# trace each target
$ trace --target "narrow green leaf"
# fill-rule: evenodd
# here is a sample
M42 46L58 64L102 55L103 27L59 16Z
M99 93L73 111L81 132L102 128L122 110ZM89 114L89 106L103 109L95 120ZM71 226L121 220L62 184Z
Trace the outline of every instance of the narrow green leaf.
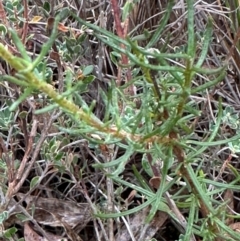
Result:
M158 204L162 202L162 197L163 195L166 182L167 173L169 168L169 164L170 164L173 156L172 151L172 147L169 147L166 154L167 155L165 159L163 167L161 171L161 183L158 189L156 194L155 199L152 203L152 206L148 216L147 215L146 222L148 223L153 219L158 209L159 209ZM157 148L158 148L156 144L155 146Z
M146 47L148 48L153 46L159 41L160 37L161 34L164 29L165 28L170 16L171 11L172 13L172 9L174 2L174 0L170 0L169 2L168 0L168 5L166 9L166 11L164 15L163 19L160 19L160 24L159 22L158 27L154 33L152 37L149 41Z
M187 0L187 8L188 12L187 16L188 36L188 48L187 53L193 60L195 56L195 41L194 20L194 11L195 13L194 5L194 1L192 0Z
M211 42L212 32L212 24L213 26L212 21L214 21L210 18L208 19L207 28L205 32L203 38L205 39L203 40L201 55L199 57L198 61L196 65L196 67L201 67L203 63L206 59L206 57L208 53L208 49Z
M204 192L198 179L195 172L190 164L187 164L186 167L188 173L191 179L191 180L195 187L199 195L199 196L204 203L206 207L207 207L209 212L214 215L216 213L215 210L211 204L213 204L212 203L208 194L209 193Z
M26 88L21 96L12 104L9 108L10 111L14 111L19 105L21 103L28 97L32 94L33 90L33 88L29 87L27 88Z
M135 165L132 166L132 167L134 175L135 176L142 187L150 192L151 192L151 189L147 183L145 179L138 171Z
M133 9L133 5L132 1L127 0L125 4L124 5L122 12L122 21L124 22L129 15L129 14L132 10Z
M126 163L128 161L129 161L130 156L132 155L134 151L133 147L129 147L123 155L122 155L117 159L116 160L105 163L99 164L93 164L93 167L100 168L107 168L112 167L118 165L118 167L114 173L112 173L112 175L118 173L119 170L123 170L122 169Z
M216 85L223 80L226 74L226 73L225 69L223 69L219 76L215 79L211 81L209 81L195 88L193 88L193 91L192 89L191 94L200 93L198 92L205 91L206 89L210 89L209 88Z
M45 113L52 111L57 108L58 108L58 105L56 104L51 104L53 105L49 105L40 109L35 110L34 113L35 114L37 115Z
M15 30L11 29L8 29L9 33L10 31L11 37L12 39L17 48L21 54L21 55L23 58L25 60L29 62L31 62L32 61L30 57L28 55L25 47L18 36Z
M193 230L194 219L197 208L197 204L196 206L197 201L194 195L192 193L191 198L191 203L190 210L189 214L188 219L186 230L186 232L184 237L184 241L188 241L191 240L191 236L193 235L192 229Z
M0 76L0 81L2 81L6 80L13 83L18 85L20 86L29 87L29 83L28 83L24 80L19 80L19 79L12 76L4 75L2 76Z
M56 15L58 16L55 19L55 20L53 28L51 35L48 40L47 42L42 45L42 48L40 53L34 61L26 70L22 71L22 73L25 73L33 71L33 69L37 67L37 66L43 59L49 51L53 44L56 38L58 31L57 27L60 20L60 15ZM32 60L28 61L31 62L31 61Z

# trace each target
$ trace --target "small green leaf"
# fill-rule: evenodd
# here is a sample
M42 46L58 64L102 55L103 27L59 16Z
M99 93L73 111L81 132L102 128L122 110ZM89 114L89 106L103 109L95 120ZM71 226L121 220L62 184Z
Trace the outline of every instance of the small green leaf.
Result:
M8 219L9 215L10 214L6 211L5 211L1 213L0 214L0 224L1 224L6 220Z
M83 71L83 75L86 76L92 73L94 67L92 66L94 65L88 65L90 66L86 66Z
M27 116L27 111L23 111L19 113L19 118L21 119L25 119Z
M13 227L9 229L7 229L4 233L4 237L9 239L17 232L17 228Z
M58 155L54 156L54 161L56 162L60 162L64 155L64 153L63 152L59 152L59 153L56 154Z
M13 9L13 4L9 2L7 2L6 5L6 9L14 10Z
M36 177L32 178L30 185L30 190L37 185L39 180L39 176L34 176Z
M9 20L12 22L16 22L18 20L14 17L10 17ZM14 14L14 13L15 12L11 13Z
M4 36L7 32L7 29L5 25L1 24L0 25L0 31Z
M47 10L45 11L50 12L51 7L50 9L50 3L46 1L45 1L43 5L44 10Z
M15 0L14 2L13 0L13 5L14 7L18 6L19 2L19 0Z
M22 214L17 214L16 217L23 222L30 220L31 219Z
M75 43L75 47L74 45L73 50L74 54L79 56L82 52L83 54L83 49L81 45L76 45Z

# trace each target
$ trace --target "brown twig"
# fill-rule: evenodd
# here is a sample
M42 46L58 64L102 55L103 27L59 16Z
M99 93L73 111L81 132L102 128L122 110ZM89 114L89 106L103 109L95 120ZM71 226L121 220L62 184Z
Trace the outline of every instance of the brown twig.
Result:
M5 11L1 0L0 1L0 19L2 20L3 24L4 24L8 27L9 27L9 23L6 16L6 12Z
M23 159L16 175L15 181L17 181L18 182L21 178L25 170L27 163L28 160L33 147L33 140L36 135L38 123L37 119L34 119L33 122L31 131L28 139L28 143L27 148L24 155Z
M118 5L117 0L111 0L112 7L113 11L114 18L116 29L117 34L120 38L124 39L124 33L123 28L121 24L120 17L120 10Z
M28 30L28 5L27 0L23 0L24 10L24 17L25 21L23 27L22 36L21 36L22 38L21 39L23 44L25 44L27 34Z
M27 149L26 150L23 159L19 168L15 176L13 181L10 181L6 197L7 200L10 200L13 195L19 190L25 180L25 178L23 178L23 173L25 172L27 163L28 160L31 152L32 152L33 142L33 138L36 134L37 129L37 125L38 121L34 119L31 132L29 137Z
M28 147L28 143L29 139L27 125L27 115L26 118L18 118L20 119L19 122L19 126L24 136L25 146ZM19 105L19 109L21 113L22 112L24 111L22 103Z
M52 124L55 119L58 118L59 114L57 114L53 113L49 121L43 130L34 151L31 150L33 150L33 138L35 135L38 121L35 119L33 120L33 124L29 140L29 145L24 156L21 164L19 169L13 182L9 183L8 192L7 190L6 199L9 201L14 194L18 192L21 187L29 174L32 168L32 167L36 160L39 154L42 145L47 136L48 131ZM29 154L32 152L32 156L30 161L27 164L27 162L29 158Z

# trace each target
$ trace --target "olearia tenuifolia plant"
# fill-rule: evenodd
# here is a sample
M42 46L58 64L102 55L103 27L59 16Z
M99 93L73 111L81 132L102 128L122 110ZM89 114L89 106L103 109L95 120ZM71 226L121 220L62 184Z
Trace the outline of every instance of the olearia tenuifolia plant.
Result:
M210 134L202 141L195 141L191 139L193 131L189 124L193 118L200 114L196 105L189 100L189 95L205 91L220 82L225 76L225 66L214 69L207 69L202 67L211 40L212 20L208 21L204 35L201 54L196 55L196 38L194 30L194 0L187 0L188 9L187 22L188 39L186 53L166 53L154 48L169 18L173 4L170 0L163 19L158 28L148 41L146 47L140 47L137 42L126 36L120 37L98 26L91 24L71 13L62 13L56 17L50 38L42 47L41 53L36 59L32 61L14 30L8 29L12 39L21 54L20 58L13 55L0 43L0 57L10 65L16 72L15 76L2 76L3 79L21 86L23 93L11 106L12 111L24 100L36 92L46 94L52 103L35 113L42 113L59 108L75 122L78 127L77 132L86 138L92 143L108 146L112 144L117 145L125 151L120 157L105 163L97 163L93 167L102 169L108 178L119 184L134 189L140 195L145 197L144 202L138 206L129 210L115 213L106 213L96 212L95 215L101 218L117 218L137 212L146 207L151 207L146 222L150 222L158 210L167 212L171 218L182 231L181 240L196 240L194 236L198 236L205 240L237 240L239 235L226 225L221 209L225 207L221 202L215 199L216 194L224 191L228 186L208 179L202 170L200 156L210 146L219 146L239 139L239 134L226 140L216 140L221 123L223 110L220 99L218 106L218 116ZM122 85L118 85L112 81L109 85L108 93L102 93L106 108L103 120L98 119L92 112L92 107L84 103L80 106L73 101L81 98L77 91L82 88L84 80L91 82L93 78L87 69L83 72L82 81L75 83L71 81L72 75L71 71L66 71L65 80L66 86L60 94L53 86L46 81L43 74L36 68L52 46L57 35L57 26L63 14L70 14L101 42L112 48L113 52L112 56L121 68L126 68L131 71L131 78ZM134 166L133 172L140 186L125 181L121 175L130 157L136 152L143 153L142 166L148 175L158 181L156 185L156 192L145 183L142 176ZM192 89L192 82L197 74L209 75L214 76L214 79ZM6 200L20 189L18 183L19 177L18 172L9 185L6 195ZM185 196L177 194L169 195L169 190L175 183L179 183L183 189L187 188L189 194ZM173 211L173 203L188 210L189 215L187 220L179 213ZM129 94L125 91L130 85L142 91ZM181 59L183 65L174 65L168 60ZM235 183L239 180L235 180L231 185L231 189L238 190L240 189ZM174 162L176 166L174 173L168 175ZM208 184L215 186L214 190L208 191ZM119 59L123 59L128 62L121 63ZM70 134L72 130L62 129ZM29 173L20 173L25 176Z

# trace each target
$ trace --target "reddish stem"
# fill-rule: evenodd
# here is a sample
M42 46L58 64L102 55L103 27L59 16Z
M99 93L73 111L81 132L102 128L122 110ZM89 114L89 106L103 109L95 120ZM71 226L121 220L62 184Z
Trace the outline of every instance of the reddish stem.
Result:
M121 39L125 39L127 35L128 23L128 18L124 23L124 27L122 26L120 18L120 8L119 8L117 0L111 0L111 2L114 18L116 29L117 34ZM121 54L121 62L122 64L127 66L129 63L127 55L123 54ZM119 67L118 72L118 78L117 83L118 87L121 83L122 69L123 68ZM128 68L126 72L125 80L126 82L131 80L131 72L129 68ZM132 88L133 90L133 86L129 86L129 91L132 96L134 94ZM125 47L122 43L120 46L121 48L125 49Z

